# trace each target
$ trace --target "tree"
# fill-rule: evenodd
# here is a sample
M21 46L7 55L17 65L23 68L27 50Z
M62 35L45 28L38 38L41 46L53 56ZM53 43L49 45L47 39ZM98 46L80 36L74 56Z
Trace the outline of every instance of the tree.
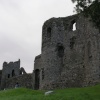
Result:
M97 28L99 28L100 31L100 1L98 0L72 0L73 3L76 3L76 8L75 9L77 13L82 13L86 16L88 17L89 16L92 20Z
M99 1L97 0L72 0L73 3L76 3L77 1L76 8L77 13L78 13L85 10L91 5L95 2Z

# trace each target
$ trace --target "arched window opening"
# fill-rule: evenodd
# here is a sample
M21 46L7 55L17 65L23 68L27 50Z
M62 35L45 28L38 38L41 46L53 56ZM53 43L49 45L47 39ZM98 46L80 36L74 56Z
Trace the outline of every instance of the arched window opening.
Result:
M10 74L8 74L8 78L10 78Z
M13 69L12 71L12 77L16 76L15 75L15 71Z
M24 74L21 70L20 73L22 76Z
M40 71L41 70L37 69L35 71L35 88L36 90L39 89L40 79Z
M73 49L74 48L75 40L77 38L73 37L70 39L70 49Z
M51 38L51 28L49 28L51 27L47 28L47 37L50 38Z
M21 75L26 74L26 72L22 66L20 69L20 73Z
M72 31L75 31L77 29L76 26L76 21L74 20L72 21L71 22L71 27L70 27Z
M42 81L44 78L44 68L42 68Z
M76 29L76 23L73 24L73 29L71 30L75 31Z
M59 57L63 57L64 53L64 47L60 44L58 44L57 49L58 55Z

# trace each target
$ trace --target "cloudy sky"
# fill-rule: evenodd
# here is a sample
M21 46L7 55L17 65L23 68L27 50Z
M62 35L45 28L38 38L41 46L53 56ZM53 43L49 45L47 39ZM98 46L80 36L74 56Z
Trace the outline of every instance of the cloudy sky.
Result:
M19 59L21 59L21 67L24 67L27 72L32 72L34 65L34 60L35 56L41 53L41 44L42 28L43 22L52 17L63 17L74 14L73 13L73 9L74 5L72 4L71 0L0 0L0 69L2 69L2 65L4 61L10 62L11 61L16 61Z

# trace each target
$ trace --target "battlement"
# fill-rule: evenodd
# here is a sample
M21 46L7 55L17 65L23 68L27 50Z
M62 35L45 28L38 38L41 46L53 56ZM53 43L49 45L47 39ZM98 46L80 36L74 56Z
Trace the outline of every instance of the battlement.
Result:
M8 88L4 86L6 86L6 80L8 80L15 77L19 76L19 78L21 74L22 75L27 74L23 67L20 68L20 58L19 60L14 62L8 62L10 63L6 62L3 63L3 67L2 71L0 71L1 72L3 73L0 73L0 77L1 89ZM11 85L11 83L9 80L9 85ZM20 81L20 80L19 79L19 81ZM13 87L14 87L14 86L13 85Z

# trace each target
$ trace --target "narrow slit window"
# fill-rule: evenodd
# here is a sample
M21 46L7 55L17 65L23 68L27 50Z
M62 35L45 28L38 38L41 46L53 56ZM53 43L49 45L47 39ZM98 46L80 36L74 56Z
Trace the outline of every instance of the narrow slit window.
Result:
M77 29L76 24L77 24L75 20L74 20L72 21L71 22L70 29L71 31L75 31Z
M12 77L16 76L15 75L15 71L13 69L12 71Z
M44 78L44 68L42 68L42 81Z
M8 74L8 78L10 78L10 74Z
M70 49L73 49L74 48L75 40L77 38L73 37L70 39Z
M89 41L87 45L88 49L88 58L91 59L92 58L91 47L91 42Z
M57 48L58 55L59 57L63 57L64 53L64 47L62 45L58 45Z
M51 27L47 28L47 37L50 38L51 38L51 28L49 28Z
M75 31L76 29L76 21L73 25L73 29L71 30Z

